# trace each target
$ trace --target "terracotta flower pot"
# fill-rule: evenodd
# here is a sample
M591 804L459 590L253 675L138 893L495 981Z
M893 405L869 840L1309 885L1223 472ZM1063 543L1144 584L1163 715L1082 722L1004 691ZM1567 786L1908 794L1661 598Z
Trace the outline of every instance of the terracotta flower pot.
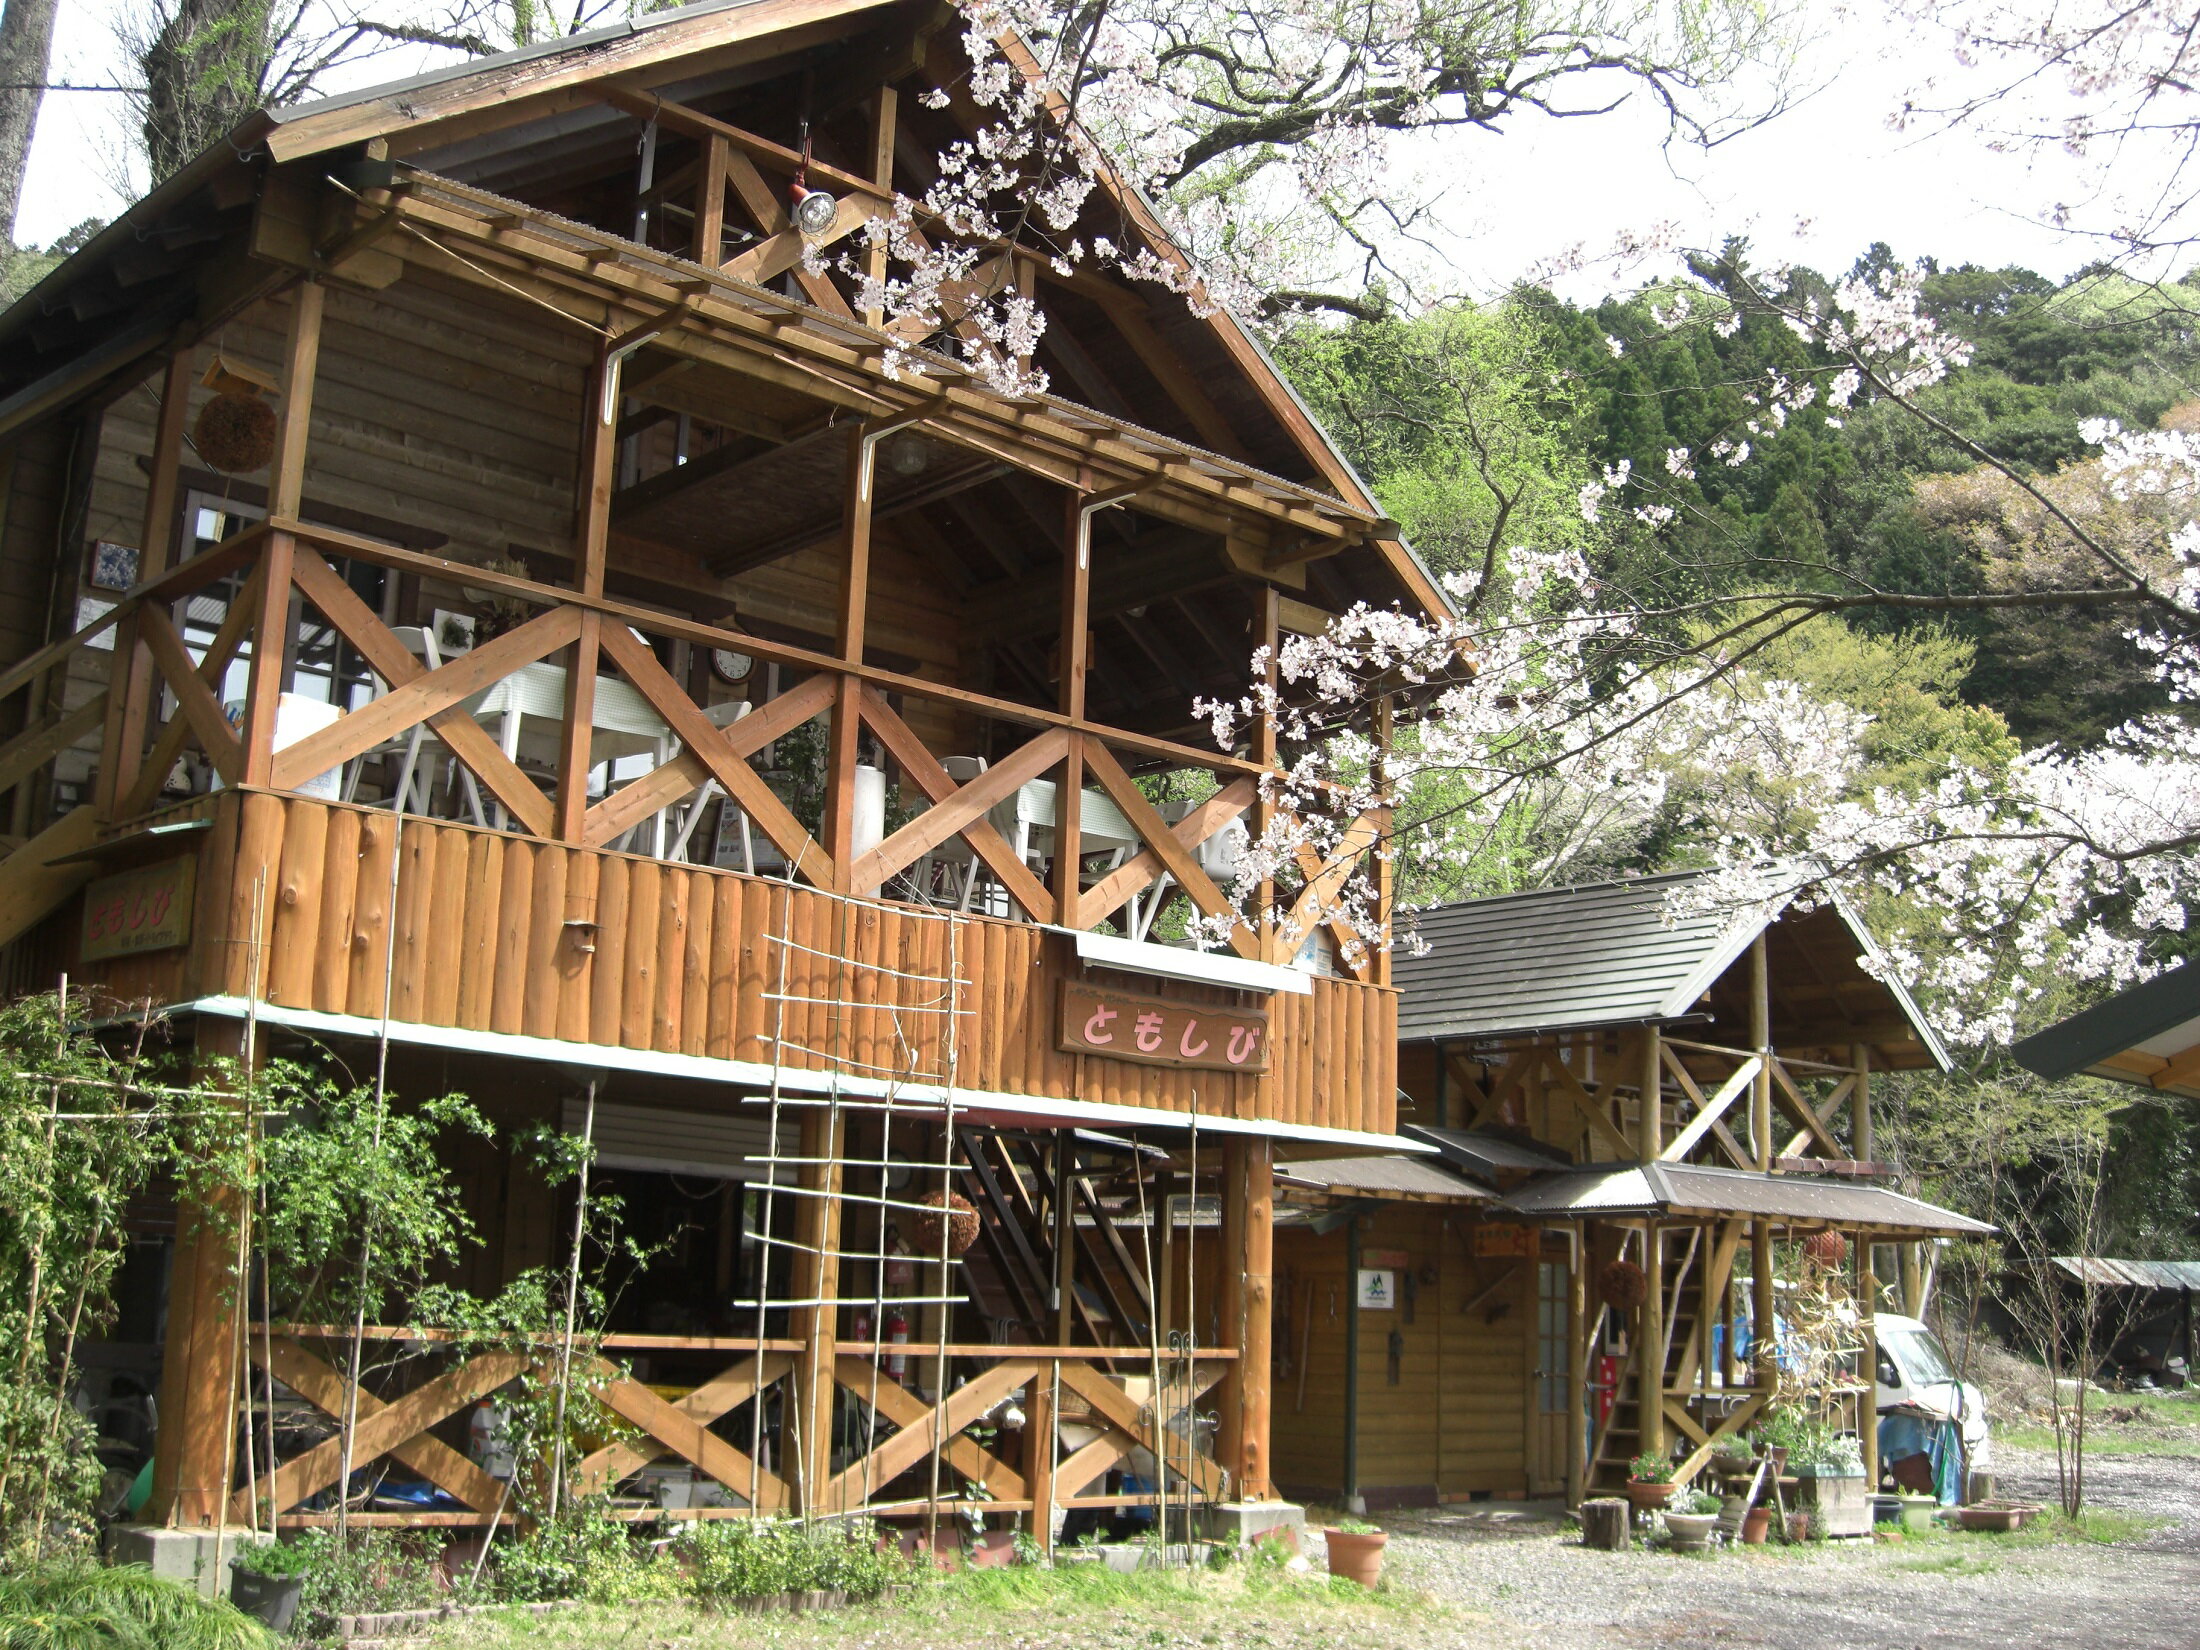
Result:
M1767 1507L1752 1508L1745 1516L1742 1525L1742 1542L1749 1545L1762 1545L1766 1543L1773 1509Z
M1373 1588L1380 1576L1387 1533L1352 1534L1333 1528L1325 1531L1329 1574Z
M1790 1511L1787 1516L1787 1535L1790 1542L1801 1543L1810 1539L1813 1525L1812 1515L1807 1512Z
M1655 1483L1630 1478L1625 1485L1625 1492L1635 1512L1639 1515L1665 1507L1669 1502L1675 1487L1671 1482Z

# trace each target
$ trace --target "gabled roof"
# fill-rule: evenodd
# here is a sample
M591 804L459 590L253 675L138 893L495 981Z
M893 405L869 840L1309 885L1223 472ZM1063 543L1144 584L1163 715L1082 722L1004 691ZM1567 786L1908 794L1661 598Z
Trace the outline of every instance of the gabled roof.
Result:
M1493 1186L1501 1176L1534 1173L1571 1167L1572 1158L1538 1143L1510 1138L1492 1131L1472 1131L1409 1123L1401 1125L1400 1132L1411 1138L1422 1139L1436 1146L1446 1164Z
M1500 1198L1503 1206L1519 1214L1541 1218L1608 1218L1635 1215L1751 1216L1953 1236L1985 1235L1995 1228L1958 1213L1878 1186L1724 1168L1664 1162L1639 1165L1599 1165L1542 1176Z
M1308 1188L1335 1195L1410 1200L1440 1199L1458 1201L1488 1200L1494 1194L1451 1170L1423 1159L1397 1156L1360 1156L1275 1164L1274 1176L1279 1185Z
M1484 1039L1713 1018L1708 994L1760 933L1783 926L1797 943L1810 940L1812 965L1849 1004L1882 1004L1886 1019L1900 1022L1894 1042L1914 1041L1921 1057L1911 1062L1947 1068L1947 1056L1916 1005L1897 982L1876 977L1862 966L1877 948L1854 914L1836 898L1809 913L1795 912L1783 891L1796 880L1785 868L1767 867L1764 903L1696 905L1674 899L1709 876L1691 871L1556 888L1437 906L1418 914L1425 955L1396 957L1392 975L1400 991L1400 1041ZM1887 1037L1859 1035L1857 1041L1887 1042ZM1784 1045L1777 1009L1774 1035Z
M693 4L329 98L254 115L131 210L0 318L0 404L27 418L116 381L197 308L199 325L213 323L193 260L236 247L267 163L298 165L315 176L380 138L394 157L487 193L526 198L522 182L570 153L633 153L636 99L718 98L814 66L852 85L923 74L924 41L961 21L939 0L704 0ZM1251 469L1333 494L1345 510L1395 535L1369 492L1244 326L1220 311L1167 316L1165 352L1180 353L1183 376L1230 409L1205 449L1259 426L1255 451L1228 454ZM1403 599L1426 612L1448 609L1442 590L1401 539L1375 536L1350 577L1316 563L1304 571L1319 602ZM1103 197L1163 258L1187 267L1151 209L1121 178L1103 177ZM1144 310L1141 290L1081 271L1061 303L1098 298ZM123 321L150 315L149 304L161 311L116 348ZM103 351L121 358L93 374L83 367Z
M2184 963L2016 1043L2010 1052L2020 1065L2052 1081L2083 1072L2157 1091L2200 1099L2200 965Z

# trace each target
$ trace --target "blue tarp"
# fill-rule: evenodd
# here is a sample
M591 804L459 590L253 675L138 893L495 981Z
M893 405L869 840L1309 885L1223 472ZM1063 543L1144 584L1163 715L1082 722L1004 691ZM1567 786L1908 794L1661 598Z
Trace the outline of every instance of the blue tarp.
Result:
M1937 1500L1943 1505L1957 1505L1962 1497L1962 1460L1960 1435L1955 1421L1899 1412L1882 1415L1879 1424L1880 1459L1890 1462L1925 1453L1931 1466Z

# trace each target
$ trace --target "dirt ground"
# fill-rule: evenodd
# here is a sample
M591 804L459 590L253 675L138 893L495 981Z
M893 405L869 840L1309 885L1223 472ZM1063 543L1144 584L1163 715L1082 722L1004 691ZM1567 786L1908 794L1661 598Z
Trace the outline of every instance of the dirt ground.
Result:
M1543 1647L1771 1647L1775 1650L1876 1650L1919 1645L2005 1650L2032 1645L2190 1650L2200 1634L2200 1461L2126 1455L2091 1462L2092 1505L2161 1521L2162 1527L2114 1544L2020 1542L1951 1534L1897 1543L1827 1543L1799 1549L1744 1550L1697 1562L1649 1552L1615 1555L1588 1552L1544 1525L1462 1510L1392 1520L1396 1580L1441 1600L1490 1612L1492 1629L1518 1628ZM2052 1455L2003 1450L2002 1485L2011 1494L2052 1503L2056 1487Z
M2091 1462L2092 1505L2159 1523L2109 1544L1940 1533L1909 1540L1731 1551L1696 1560L1643 1549L1620 1555L1586 1551L1556 1519L1506 1503L1383 1517L1391 1533L1387 1593L1377 1602L1334 1596L1314 1582L1256 1593L1228 1576L1164 1582L1116 1596L1085 1593L1031 1573L1026 1593L928 1591L907 1605L809 1617L715 1618L682 1606L587 1609L517 1624L474 1623L436 1637L437 1650L574 1650L615 1645L640 1650L898 1650L905 1645L953 1643L957 1650L1551 1650L2027 1650L2034 1645L2096 1650L2190 1650L2200 1642L2200 1459L2106 1454ZM2004 1448L2000 1460L2005 1491L2052 1504L2055 1490L2053 1455Z

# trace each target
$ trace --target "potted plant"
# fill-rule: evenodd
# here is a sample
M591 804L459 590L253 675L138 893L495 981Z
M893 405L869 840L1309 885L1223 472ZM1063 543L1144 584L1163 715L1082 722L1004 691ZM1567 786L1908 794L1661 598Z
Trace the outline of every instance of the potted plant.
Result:
M297 1613L305 1581L314 1561L314 1551L304 1543L273 1542L244 1546L231 1560L230 1602L280 1636L288 1631Z
M1664 1518L1672 1550L1676 1552L1705 1551L1711 1531L1721 1510L1718 1498L1706 1492L1691 1490L1679 1495L1665 1510Z
M1380 1577L1387 1534L1371 1523L1349 1517L1325 1531L1330 1575L1350 1580L1372 1589Z
M1812 1515L1814 1526L1822 1537L1865 1536L1870 1534L1872 1515L1868 1499L1860 1445L1854 1437L1814 1422L1811 1435L1795 1448L1790 1464L1798 1481L1798 1505Z
M1624 1490L1637 1516L1665 1507L1673 1494L1672 1463L1667 1457L1653 1453L1644 1453L1634 1458L1630 1465L1630 1475Z

